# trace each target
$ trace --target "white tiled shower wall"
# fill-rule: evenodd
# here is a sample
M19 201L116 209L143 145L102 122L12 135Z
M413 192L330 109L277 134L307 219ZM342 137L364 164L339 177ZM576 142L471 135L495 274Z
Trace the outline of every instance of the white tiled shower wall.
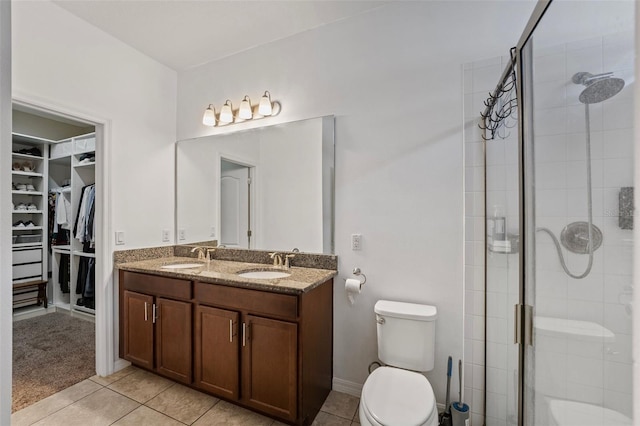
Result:
M485 150L481 130L478 126L480 112L484 110L489 92L493 91L509 59L497 57L464 65L465 169L465 400L471 407L472 425L482 425L484 420L485 370L485 207ZM502 267L488 272L490 278L487 299L491 312L487 319L487 349L489 353L489 369L496 374L489 375L486 385L487 395L487 424L501 424L506 418L507 393L506 378L507 359L506 355L507 323L507 273L506 265L502 265L510 255L489 254L486 261L493 265L497 259ZM508 140L498 140L487 145L487 187L491 190L487 198L491 204L495 196L506 200L506 160L515 151L508 152L513 146L517 147L517 129L512 129L503 134ZM517 164L513 156L513 167Z
M613 409L630 417L631 411L631 233L618 227L618 193L621 187L633 185L633 108L632 91L628 86L613 99L591 107L592 135L594 222L604 231L603 246L597 251L592 273L582 281L568 278L562 270L554 247L546 236L538 235L536 269L536 315L591 321L603 325L615 334L615 341L593 342L536 334L535 384L536 424L548 424L546 403L549 398L573 399ZM493 90L507 62L507 58L496 58L464 65L465 166L465 401L471 405L473 425L481 425L484 417L483 404L485 389L487 393L487 426L516 424L515 399L517 348L512 342L513 331L512 314L518 291L518 259L516 254L489 253L487 257L487 382L485 387L484 282L485 177L484 148L478 124L478 116L489 91ZM570 222L586 219L586 180L584 107L577 99L582 87L570 83L573 73L580 71L598 72L611 71L631 82L633 74L633 39L631 34L618 34L539 50L534 52L536 193L537 225L550 227L557 235ZM487 209L490 216L494 205L500 205L507 218L508 232L518 233L517 224L517 130L487 143ZM567 256L570 269L581 272L586 262L584 254Z

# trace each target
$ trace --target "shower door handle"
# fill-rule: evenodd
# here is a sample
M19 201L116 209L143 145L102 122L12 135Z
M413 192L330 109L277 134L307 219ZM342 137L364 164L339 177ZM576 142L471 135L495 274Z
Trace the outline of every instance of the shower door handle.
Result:
M514 344L523 344L533 346L533 307L530 305L515 304L514 309Z

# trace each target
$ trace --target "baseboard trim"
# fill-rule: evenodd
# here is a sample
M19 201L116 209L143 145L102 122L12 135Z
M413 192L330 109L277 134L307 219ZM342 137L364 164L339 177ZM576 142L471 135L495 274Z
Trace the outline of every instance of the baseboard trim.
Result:
M131 365L131 363L130 362L120 358L118 358L114 363L114 369L113 371L114 373L127 367Z
M332 381L332 389L336 391L341 392L358 397L358 399L361 395L363 384L358 383L334 377Z

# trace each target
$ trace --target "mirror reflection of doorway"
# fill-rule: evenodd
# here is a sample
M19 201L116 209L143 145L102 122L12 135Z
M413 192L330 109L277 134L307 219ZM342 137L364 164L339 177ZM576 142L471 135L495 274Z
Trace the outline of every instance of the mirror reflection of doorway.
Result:
M220 182L220 223L221 229L219 242L227 247L246 248L251 248L252 237L251 222L251 167L233 162L226 159L221 159Z

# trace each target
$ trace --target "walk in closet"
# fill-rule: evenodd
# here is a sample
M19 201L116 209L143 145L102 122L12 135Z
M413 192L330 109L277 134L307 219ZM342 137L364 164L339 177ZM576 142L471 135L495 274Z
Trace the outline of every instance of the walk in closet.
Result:
M66 119L14 110L14 126L12 154L13 262L14 314L56 309L82 315L95 313L94 291L95 285L95 209L98 202L95 191L96 138L94 128Z

